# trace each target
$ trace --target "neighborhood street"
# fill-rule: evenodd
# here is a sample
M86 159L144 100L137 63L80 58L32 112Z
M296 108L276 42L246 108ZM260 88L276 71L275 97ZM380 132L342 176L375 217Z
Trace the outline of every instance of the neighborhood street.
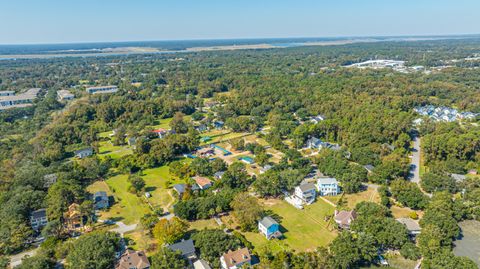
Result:
M416 183L419 184L420 182L420 163L421 143L421 138L417 136L416 135L413 141L413 147L411 159L411 168L410 173L411 173L410 177L411 181Z

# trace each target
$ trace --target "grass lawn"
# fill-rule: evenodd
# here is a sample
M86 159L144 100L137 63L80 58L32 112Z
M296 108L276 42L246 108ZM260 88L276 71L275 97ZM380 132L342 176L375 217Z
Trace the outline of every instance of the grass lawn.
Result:
M263 200L262 203L265 209L270 211L279 218L281 226L284 230L285 239L282 240L282 244L293 250L300 251L312 251L319 246L325 246L331 242L336 236L336 232L328 230L327 224L324 220L325 215L333 213L334 209L331 205L321 200L316 201L313 205L307 206L304 210L300 210L282 200L270 199L272 200Z
M205 228L212 229L217 229L221 228L213 218L209 219L201 220L198 220L189 222L189 230L195 230L199 231L205 229Z
M366 190L358 193L350 194L344 194L342 200L344 204L342 205L345 207L351 209L355 208L356 204L357 204L363 201L367 201L379 203L380 201L380 197L376 189L369 186ZM336 204L338 204L339 201L341 196L325 196L324 198Z
M117 159L127 155L134 153L128 145L120 146L114 146L111 142L107 141L102 141L101 143L100 141L99 154L101 156L109 156L114 159Z
M128 191L129 184L127 180L129 176L125 175L117 175L106 180L106 183L115 197L115 202L108 211L101 213L103 219L111 218L115 218L127 224L138 223L141 217L145 214L152 212L148 206L145 202L141 200L142 198L135 195L129 192Z
M173 191L168 189L171 185L183 182L169 174L169 166L163 166L161 167L144 170L142 178L145 180L146 185L145 189L152 195L148 200L152 205L164 207L164 209L170 209L173 204L174 200L170 194L168 193Z

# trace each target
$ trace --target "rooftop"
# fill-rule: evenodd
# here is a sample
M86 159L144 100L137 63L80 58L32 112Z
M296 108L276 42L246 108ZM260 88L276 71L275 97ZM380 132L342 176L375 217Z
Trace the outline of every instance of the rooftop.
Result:
M222 256L224 258L225 262L228 267L229 268L241 263L251 260L251 257L248 248L243 248L235 251L230 250Z
M338 184L338 182L335 178L327 177L320 177L322 178L318 178L317 181L318 184Z
M314 184L312 183L306 183L304 184L300 184L302 185L298 186L302 192L307 192L313 190L317 189L316 188Z
M193 253L195 253L195 249L192 239L186 240L185 240L168 246L166 247L174 251L180 251L185 257L185 255L189 255Z
M420 231L421 229L421 228L418 222L410 218L398 218L397 221L406 226L407 230L411 231L409 232Z
M150 264L147 257L143 251L136 251L127 249L124 254L120 257L116 266L115 265L115 269L129 269L133 268L140 269L145 269L150 268Z
M268 228L273 225L278 224L274 219L269 216L264 217L261 221L260 219L260 225L261 223L264 227Z

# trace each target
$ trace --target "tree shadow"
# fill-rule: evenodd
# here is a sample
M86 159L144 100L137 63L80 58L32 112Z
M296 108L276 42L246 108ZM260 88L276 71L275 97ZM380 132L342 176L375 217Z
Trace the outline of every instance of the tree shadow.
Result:
M154 186L149 186L145 188L145 192L152 192L156 190L158 188Z

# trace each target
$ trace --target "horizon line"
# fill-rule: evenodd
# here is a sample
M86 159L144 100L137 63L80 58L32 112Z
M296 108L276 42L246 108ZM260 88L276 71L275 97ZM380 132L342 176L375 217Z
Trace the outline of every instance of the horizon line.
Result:
M248 37L226 38L200 38L178 39L165 39L135 40L113 41L86 41L58 42L46 43L42 42L36 43L6 43L0 44L0 46L30 46L53 45L64 45L87 44L123 43L148 42L178 42L201 41L223 41L246 40L272 40L279 39L277 40L286 39L310 39L321 38L340 39L363 38L389 38L426 37L424 38L431 37L431 38L438 37L452 37L467 38L480 37L480 33L464 33L460 34L423 34L401 35L372 35L332 36L302 36L294 37L296 36L286 37Z

